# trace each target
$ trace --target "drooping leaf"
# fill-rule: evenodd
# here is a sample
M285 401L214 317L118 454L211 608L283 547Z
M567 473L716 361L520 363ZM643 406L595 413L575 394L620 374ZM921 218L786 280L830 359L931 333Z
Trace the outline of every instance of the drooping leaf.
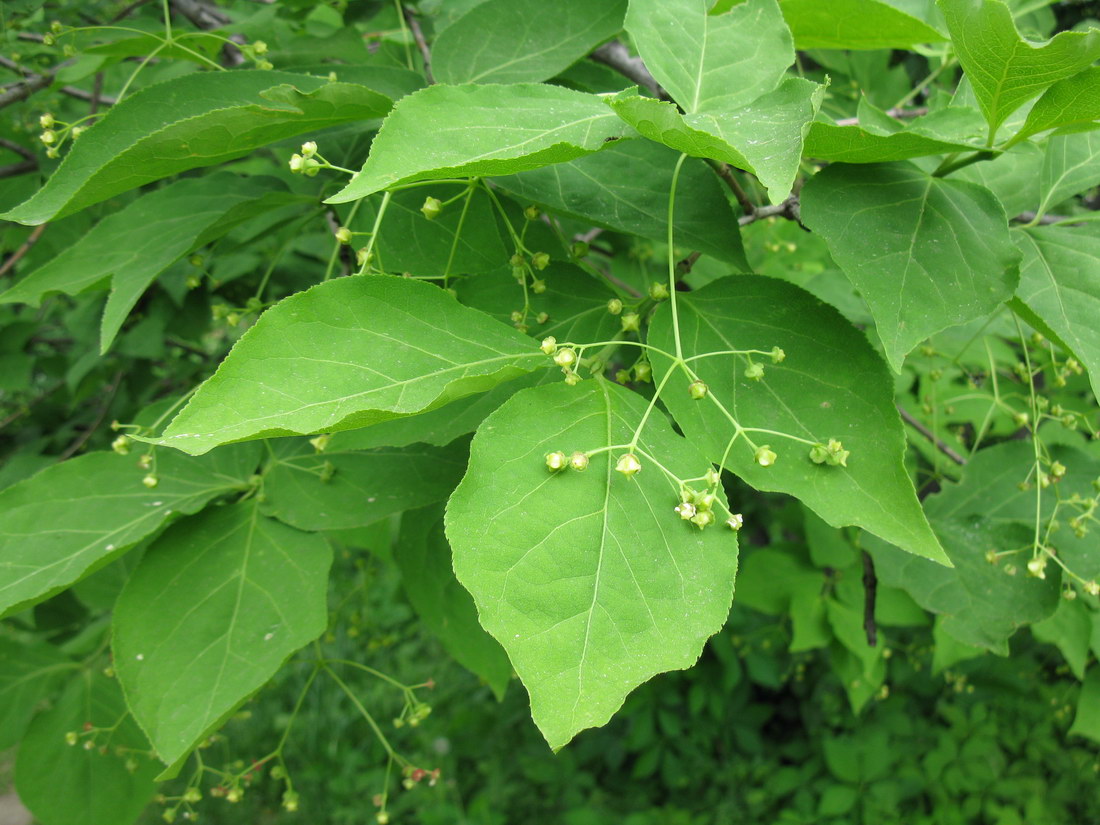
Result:
M1068 734L1087 737L1095 742L1100 742L1100 667L1093 666L1089 671L1080 692L1075 717Z
M934 154L981 149L983 120L976 110L961 106L942 109L911 121L906 125L896 121L864 99L859 102L859 125L840 126L819 121L813 123L806 137L805 152L806 156L824 160L849 163L873 163L895 161Z
M1041 47L1024 40L1017 31L1011 9L1001 0L937 0L943 14L959 61L967 75L990 127L989 134L993 135L1009 116L1025 103L1041 94L1054 83L1079 73L1100 57L1100 32L1062 32Z
M729 114L773 90L795 60L791 36L776 0L749 0L722 14L709 15L707 0L630 0L625 26L647 67L657 81L687 113Z
M188 252L222 236L238 224L254 216L302 199L289 193L278 179L253 176L245 178L225 171L208 176L181 180L143 196L96 224L86 235L25 277L0 296L0 303L26 303L36 307L51 293L77 294L109 280L112 286L102 320L100 352L105 352L138 299L161 272Z
M152 490L143 484L144 471L137 467L136 459L107 452L91 453L57 464L24 481L0 492L0 615L8 615L50 597L111 561L159 528L175 514L195 513L216 496L235 490L243 490L255 465L256 452L235 448L196 462L171 453L158 454L156 474L160 483Z
M496 178L494 182L524 201L531 201L560 213L590 221L596 225L660 241L667 241L667 200L677 153L650 140L625 140L617 142L601 152L569 162L511 176ZM680 186L693 194L678 201L674 225L675 236L678 242L749 272L735 215L716 176L702 161L690 159L680 169Z
M572 160L602 149L606 143L625 136L628 130L597 96L548 85L516 84L512 85L431 86L400 100L385 120L362 169L327 203L342 203L358 199L378 191L410 181L471 176L505 175Z
M329 126L381 117L391 108L392 99L362 86L276 71L240 70L230 72L189 74L141 90L114 106L75 143L53 176L33 197L0 217L25 224L38 224L65 216L139 186L188 170L239 158L269 143Z
M888 370L862 334L832 308L790 283L757 276L738 276L721 279L696 292L679 295L679 327L685 358L732 350L783 350L785 359L774 365L768 357L752 356L765 369L762 382L743 376L749 363L744 356L725 355L696 358L689 365L709 389L706 399L694 400L687 391L689 379L682 374L672 378L662 398L687 436L716 464L725 459L725 466L756 488L793 494L833 526L858 525L903 547L911 553L941 562L946 559L922 512L904 465L905 436L893 402L893 383ZM845 467L813 463L809 445L771 434L751 432L751 428L765 428L815 443L838 439L851 454ZM649 343L671 353L676 348L670 310L664 305L652 319ZM758 446L767 444L779 455L773 466L758 466L750 440ZM670 360L651 352L656 380L667 372ZM730 445L736 426L730 416L749 432Z
M21 800L41 825L116 825L134 822L156 792L155 778L163 766L149 755L149 744L127 711L118 682L103 675L96 669L87 669L70 681L57 703L34 719L18 751L16 763L16 786ZM101 729L93 739L89 731L83 739L108 748L105 753L67 744L66 734L84 732L86 724Z
M298 531L261 515L255 500L210 510L173 526L150 547L115 605L112 647L116 672L126 694L128 706L162 760L171 765L184 756L245 699L267 682L290 654L323 633L327 622L326 593L331 551L325 539Z
M762 181L773 203L781 201L790 193L803 152L803 142L824 96L825 86L800 78L789 78L773 91L765 93L758 99L733 110L709 110L681 115L673 104L626 92L608 101L617 114L644 136L692 156L712 158L752 172Z
M1011 295L1016 285L1018 253L1012 245L1003 208L989 191L970 183L932 177L909 163L831 166L808 180L801 194L802 217L807 226L824 237L833 256L866 301L876 321L876 330L892 367L899 372L906 354L918 343L937 331L986 315Z
M244 335L219 368L166 429L159 442L198 455L220 444L277 435L297 435L340 431L429 410L479 392L544 365L535 340L455 301L447 292L421 281L387 276L360 276L326 282L289 298L261 316L255 326Z
M446 499L462 477L466 464L465 450L457 447L444 448L421 445L404 448L380 448L369 451L340 451L327 448L320 453L305 439L284 442L275 448L276 463L265 474L263 512L301 530L314 531L364 527L396 513Z
M512 674L512 667L504 650L478 623L477 610L469 593L457 582L452 567L451 549L444 533L443 506L434 505L418 510L409 510L403 517L394 556L401 573L404 590L421 620L458 662L485 681L498 699L502 699Z
M793 36L797 49L905 49L919 44L942 42L948 38L922 20L879 0L830 0L826 3L815 0L780 0L781 9Z
M472 444L470 469L448 504L446 526L458 579L472 594L483 626L503 645L531 697L532 716L552 748L560 748L584 728L605 724L631 690L657 673L692 666L706 639L722 626L730 606L737 553L736 535L717 525L699 530L675 514L679 487L643 455L641 472L629 479L613 469L625 446L593 455L585 472L549 473L544 456L553 451L586 451L627 444L647 407L644 398L600 378L572 387L561 384L530 389L519 393L483 422ZM707 461L658 414L651 416L638 441L639 448L681 479L700 476Z
M1083 680L1090 654L1090 642L1092 631L1091 610L1080 600L1071 600L1062 599L1052 616L1032 626L1032 633L1038 640L1055 645L1061 652L1071 671L1077 679Z
M1046 90L1031 109L1022 129L1009 141L1010 145L1042 132L1052 129L1062 129L1086 131L1100 127L1100 67L1092 67L1056 83Z
M432 45L432 71L438 81L444 83L507 83L538 82L549 79L585 56L602 42L612 37L622 29L627 0L561 0L551 3L534 0L488 0L475 6L441 33Z
M1037 214L1042 215L1067 198L1093 187L1100 178L1100 132L1092 132L1051 136L1046 143L1043 162L1039 176L1039 188L1042 195Z
M1013 237L1023 254L1017 296L1072 349L1074 354L1088 370L1094 393L1100 398L1100 326L1096 323L1100 315L1100 233L1088 228L1036 227L1012 232Z
M38 707L50 698L64 676L76 670L80 667L54 645L42 642L20 642L0 637L0 662L4 663L0 671L0 748L5 750L18 744Z

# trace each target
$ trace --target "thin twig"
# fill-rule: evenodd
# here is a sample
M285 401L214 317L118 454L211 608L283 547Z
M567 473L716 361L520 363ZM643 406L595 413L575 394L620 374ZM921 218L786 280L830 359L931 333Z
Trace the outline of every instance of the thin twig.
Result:
M866 550L862 550L863 574L862 580L865 592L864 607L864 628L868 645L874 648L877 644L877 627L875 617L875 612L877 589L877 579L872 558Z
M931 442L947 457L960 466L967 464L967 460L948 445L938 438L927 427L904 408L898 404L897 408L903 420L919 433Z
M414 10L403 6L402 9L405 19L422 57L424 68L424 73L429 84L434 84L434 78L431 69L431 55L430 50L416 16Z
M34 152L28 148L6 138L0 137L0 147L5 148L21 156L27 160L36 160Z
M1045 214L1036 222L1041 225L1046 225L1058 223L1071 220L1071 216ZM1032 211L1027 211L1013 218L1014 221L1029 224L1036 220L1036 212Z
M623 43L613 40L601 46L591 53L592 58L614 69L624 76L650 91L654 95L663 99L669 98L646 67L642 59L631 55Z
M0 179L4 179L14 177L32 172L38 170L38 164L34 159L27 161L21 161L17 163L0 167Z
M30 250L40 237L48 224L41 224L34 229L23 243L9 258L0 268L0 278L8 273L15 264Z
M894 108L886 111L887 116L897 119L904 119L920 117L926 115L929 111L927 107L919 107L912 109L904 109ZM846 118L835 121L835 126L850 126L859 125L859 120L857 116L850 118Z
M755 214L756 208L747 194L735 177L729 164L723 163L715 163L713 166L719 176L727 185L733 193L741 207L746 217Z
M115 373L111 382L106 389L105 396L97 411L94 421L83 432L59 457L59 461L63 461L71 457L82 448L102 424L118 389L124 372L120 370Z
M6 91L0 94L0 108L22 101L51 84L53 79L52 75L33 75L24 78L24 80Z
M810 231L802 223L800 217L800 208L798 195L793 194L779 204L762 206L754 208L752 214L742 216L738 221L740 226L745 226L760 220L772 217L780 217L794 221L805 230Z

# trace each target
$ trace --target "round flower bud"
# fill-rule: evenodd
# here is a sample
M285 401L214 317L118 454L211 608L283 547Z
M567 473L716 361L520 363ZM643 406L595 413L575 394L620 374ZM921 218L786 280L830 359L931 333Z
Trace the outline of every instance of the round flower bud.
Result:
M699 509L696 513L690 520L695 525L701 529L706 527L714 523L715 517L712 511Z
M341 226L334 233L336 240L341 244L349 244L352 239L352 232L346 226Z
M1029 422L1029 415L1025 412L1014 413L1012 417L1015 424L1020 427L1026 427Z
M226 320L227 324L231 327L237 326L240 322L241 318L240 314L235 312L231 312L226 316Z
M640 328L640 317L636 312L631 312L621 316L621 321L622 331L627 332L637 332Z
M576 451L569 457L569 465L573 470L582 471L586 470L589 465L589 456L585 453L580 451Z
M537 220L540 216L540 211L537 206L531 205L524 209L524 215L527 221L532 221Z
M183 801L190 803L195 803L201 801L202 797L202 794L198 787L194 786L187 788L182 797Z
M697 511L695 505L690 502L685 501L675 507L674 510L683 520L690 520L695 516Z
M79 125L72 128L71 132L71 136L74 141L81 136L89 127L84 125Z
M40 116L39 121L40 127L43 129L52 129L55 124L55 119L51 113L45 113Z
M543 294L546 290L546 285L545 280L539 279L533 279L531 285L532 292L536 294Z
M299 807L299 796L294 790L288 790L283 794L282 801L283 808L289 812L296 812Z
M1045 568L1047 564L1046 555L1035 557L1028 561L1027 566L1028 571L1031 576L1042 579L1046 579L1045 572Z
M633 372L635 381L642 382L650 382L652 379L652 369L651 364L647 361L637 361L633 367Z
M1084 583L1084 588L1087 593L1092 596L1100 596L1100 584L1096 580L1092 580Z
M294 174L302 173L304 170L304 164L305 158L301 155L296 153L291 156L289 163L290 172Z
M270 61L266 60L257 61L256 65L258 69L267 71L268 70L272 70L274 67Z
M736 532L742 528L744 521L743 515L738 513L739 514L733 514L727 519L726 524L730 529Z
M545 324L549 319L549 315L545 312L540 312L536 317L536 322L540 325Z
M440 199L430 196L426 198L420 210L426 219L433 220L440 215L444 207Z
M143 485L151 489L159 485L159 479L155 475L149 474L144 476L142 480Z
M266 42L259 40L251 44L253 53L257 55L262 55L267 53L268 49Z
M546 455L546 464L549 470L553 472L557 472L564 469L569 462L563 451L555 451Z
M772 361L776 364L780 363L784 360L786 356L784 350L777 346L772 348L771 355Z
M688 388L690 397L694 400L701 400L707 396L708 392L708 386L700 380L695 380L690 383Z
M380 811L376 816L376 822L380 825L386 825L390 822L390 818L388 813L384 811Z
M557 350L557 342L555 336L548 336L542 340L540 347L541 351L547 355L554 355Z
M65 742L70 746L75 746L78 742L78 733L75 731L70 731L65 734Z
M145 470L149 470L152 465L152 456L150 453L146 453L138 458L138 468Z
M575 259L582 259L587 256L590 250L589 244L583 241L575 241L570 248L570 254Z
M540 271L546 269L550 262L550 256L544 252L537 252L532 256L531 263L534 268Z
M623 310L624 306L622 301L616 297L608 301L607 310L611 315L619 315Z
M567 386L574 386L582 380L579 374L575 372L570 372L566 374L564 381Z
M62 24L59 20L55 20L51 22L51 31L55 34L59 34L64 29Z
M754 461L762 467L768 467L773 465L777 459L777 455L768 445L764 445L756 449L754 456Z
M40 134L39 138L42 143L47 146L53 145L57 140L56 132L51 129L47 129Z
M201 287L202 281L200 276L192 274L187 276L185 280L185 286L191 290Z
M43 36L42 41L43 45L48 47L52 46L57 42L53 34L48 33Z
M757 363L751 363L744 371L744 377L753 380L759 381L763 379L764 375L764 369L762 365Z
M373 256L373 250L368 249L368 247L363 247L356 251L356 262L359 267L363 267L370 261Z
M576 351L571 348L567 347L556 351L553 357L556 364L561 367L566 368L571 367L576 363L577 359Z
M1065 476L1067 469L1064 464L1058 461L1054 461L1050 466L1050 475L1056 478L1061 478Z
M655 282L650 284L648 292L651 299L658 302L666 300L670 297L669 288L667 284L659 282Z
M521 269L525 266L525 261L522 255L518 253L513 254L509 260L510 265L515 269Z
M114 452L120 455L129 455L131 439L125 435L121 435L112 441L111 447Z
M703 478L710 487L717 487L721 479L720 474L714 467L710 467Z
M304 158L312 158L317 153L318 149L317 143L314 141L307 141L301 145L301 153Z
M238 787L234 787L229 789L225 797L227 801L234 804L240 801L243 797L243 791Z
M616 464L615 470L630 478L643 468L635 454L629 453L620 457Z

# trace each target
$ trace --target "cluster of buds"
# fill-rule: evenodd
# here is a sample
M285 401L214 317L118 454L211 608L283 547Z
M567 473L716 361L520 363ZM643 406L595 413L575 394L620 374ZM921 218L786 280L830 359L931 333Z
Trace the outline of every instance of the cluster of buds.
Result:
M426 779L429 787L434 787L440 778L441 772L438 768L430 771L416 767L408 766L403 770L404 778L402 784L406 790L410 790Z
M1064 387L1067 382L1067 378L1071 375L1081 375L1084 371L1082 365L1073 357L1067 359L1064 364L1056 368L1055 374L1052 382L1055 387Z
M552 357L555 364L561 368L565 376L565 383L571 386L577 384L581 379L575 368L579 361L576 351L570 347L559 347L556 340L553 336L547 336L541 343L540 349L546 354Z
M618 370L615 377L617 382L621 384L626 384L633 380L637 382L648 383L652 381L652 367L648 360L639 360L631 367Z
M412 704L407 705L400 716L393 719L393 724L395 728L402 728L407 724L411 727L417 727L432 713L432 707L426 703L416 702Z
M846 462L851 452L843 448L842 442L836 439L829 439L827 444L818 443L811 447L809 453L811 460L816 464L825 464L829 466L840 466L847 467Z
M268 51L268 47L266 43L260 39L252 43L239 45L240 52L253 61L258 69L265 70L269 70L273 69L273 64L264 57Z
M568 468L577 471L583 471L588 468L590 461L588 454L582 451L576 451L568 456L562 451L554 451L546 455L546 465L549 470L554 473L559 472Z
M323 166L322 162L317 159L317 144L313 141L308 141L302 144L300 154L296 153L292 156L289 162L290 171L294 174L303 174L309 177L316 176Z
M713 509L718 499L714 490L698 491L688 486L683 486L680 492L680 501L674 509L682 520L688 521L700 529L702 529L716 522L716 518Z

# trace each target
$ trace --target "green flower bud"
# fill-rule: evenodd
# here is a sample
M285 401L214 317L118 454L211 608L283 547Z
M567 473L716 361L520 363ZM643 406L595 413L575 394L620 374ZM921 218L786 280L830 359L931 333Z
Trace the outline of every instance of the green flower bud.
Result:
M693 524L702 529L714 523L715 521L715 517L712 511L699 509L694 516L690 519Z
M624 385L630 382L631 378L631 371L628 369L618 369L615 375L615 379L617 383Z
M540 312L536 317L536 322L540 325L547 323L549 319L548 313L544 312Z
M675 507L674 510L683 520L690 520L697 514L696 506L689 501L685 501Z
M43 36L42 42L44 46L50 47L56 44L56 40L53 34L48 33Z
M241 317L239 313L235 312L230 312L226 317L226 323L231 327L235 327L240 323Z
M549 255L544 252L537 252L532 256L531 263L535 269L541 271L547 268L551 260Z
M131 439L125 435L121 435L112 441L111 447L114 452L120 455L125 455L129 454L130 450Z
M301 155L296 153L291 156L289 163L289 168L292 174L298 174L304 172L304 164L305 158Z
M1085 582L1083 586L1086 592L1087 593L1092 596L1100 596L1100 584L1095 580L1090 580L1092 581Z
M543 294L546 290L546 284L544 280L540 279L533 279L531 285L532 292L536 294Z
M231 803L238 803L243 797L243 791L238 787L232 787L226 794L226 800Z
M62 46L62 53L64 57L72 57L76 55L76 49L71 43L67 43Z
M623 302L617 298L613 298L608 301L607 310L611 315L619 315L623 310Z
M708 386L700 380L695 380L690 383L688 388L690 397L694 400L701 400L707 396L708 392Z
M376 822L380 825L386 825L390 822L390 818L387 812L381 810L376 816Z
M784 350L776 346L771 350L771 357L774 364L782 363L786 356Z
M566 368L572 367L577 362L577 356L575 350L567 347L558 350L553 357L556 364L561 367Z
M642 382L650 382L652 379L652 369L651 364L647 361L637 361L633 367L633 372L635 381Z
M55 119L51 113L45 113L40 116L39 121L40 127L43 129L52 129L55 124Z
M546 464L548 469L553 472L557 472L565 468L569 462L563 451L555 451L546 455Z
M47 146L51 146L56 143L57 139L56 132L51 129L47 129L40 134L39 138L42 143Z
M282 807L289 812L296 812L299 808L299 796L294 790L288 790L284 792L282 799Z
M71 746L75 746L78 742L79 737L77 732L74 731L70 731L65 734L65 741L67 745Z
M537 220L540 216L540 211L536 205L530 205L524 209L524 215L526 220L531 221Z
M301 145L301 153L304 158L312 158L317 154L318 148L316 141L307 141Z
M159 479L155 475L149 474L142 478L143 485L151 489L157 487L159 483Z
M59 20L55 20L51 22L50 30L55 34L60 34L63 30L63 25Z
M426 199L420 210L426 219L433 220L440 215L443 210L443 206L442 201L437 198L429 196Z
M518 253L513 254L509 260L510 265L515 269L522 269L525 264L525 260L521 254L517 252Z
M567 386L574 386L582 380L579 374L575 372L568 372L565 377L564 381Z
M589 457L586 453L579 451L572 453L569 459L569 465L573 470L582 471L586 470L589 465Z
M1056 478L1061 478L1065 476L1067 469L1061 462L1055 461L1050 466L1050 474Z
M344 226L340 226L334 233L336 240L341 244L349 244L353 238L351 230Z
M640 330L640 317L636 312L631 312L621 316L621 327L624 332L636 332Z
M719 484L721 479L720 474L714 467L710 467L703 478L710 487L717 487Z
M764 375L764 369L762 365L757 363L751 363L744 371L744 377L753 380L759 381L763 379Z
M274 67L270 61L266 60L261 60L256 63L257 69L264 70L272 70Z
M589 244L583 241L575 241L570 248L570 254L575 259L582 259L586 257L590 250Z
M642 470L642 466L637 457L631 452L620 457L617 462L615 469L627 477L631 477Z
M756 450L754 454L754 459L756 463L762 467L768 467L774 464L778 457L776 453L767 445L763 445Z
M323 452L327 447L331 439L331 434L325 433L309 439L309 442L317 452Z
M658 302L666 300L670 297L669 288L667 284L659 282L655 282L650 284L648 292L651 299Z
M1045 570L1047 563L1047 557L1043 555L1035 557L1028 561L1027 566L1029 575L1041 579L1046 579Z
M187 788L182 797L182 801L189 803L195 803L202 800L202 794L198 787L193 786L188 788Z
M1030 421L1028 414L1025 412L1016 412L1012 417L1015 424L1020 427L1026 427Z
M736 532L742 528L744 521L743 514L733 514L726 520L726 525L732 530Z
M541 351L547 355L554 355L557 350L557 342L555 336L548 336L542 340L540 347Z
M259 40L254 42L251 46L253 53L257 55L263 55L267 53L268 49L266 42Z

